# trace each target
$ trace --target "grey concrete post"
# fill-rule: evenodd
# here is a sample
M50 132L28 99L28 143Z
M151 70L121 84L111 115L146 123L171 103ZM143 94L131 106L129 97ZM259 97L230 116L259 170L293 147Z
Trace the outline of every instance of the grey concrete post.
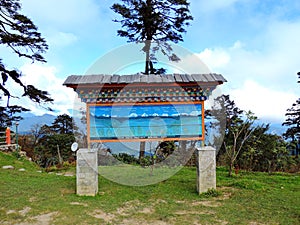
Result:
M77 152L76 178L77 187L76 190L77 195L84 196L95 196L98 192L98 161L97 150L95 149L79 149Z
M216 151L213 147L209 146L207 146L203 147L197 148L197 190L199 194L206 192L210 189L216 189Z

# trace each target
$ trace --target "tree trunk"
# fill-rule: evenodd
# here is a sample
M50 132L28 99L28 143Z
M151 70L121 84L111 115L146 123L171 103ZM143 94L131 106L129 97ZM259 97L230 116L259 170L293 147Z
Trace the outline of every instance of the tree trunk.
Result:
M145 146L146 142L140 142L140 148L139 159L140 161L143 157L144 159L145 151Z
M231 177L232 176L232 172L234 167L234 163L231 159L229 167L229 174L227 174Z
M144 52L146 53L145 66L145 74L148 75L149 75L150 71L150 52L151 42L148 40L146 40L145 43Z
M59 164L62 165L63 163L63 162L60 152L59 145L57 145L57 150L58 154Z
M187 141L184 140L179 142L180 143L181 151L186 152L187 150Z

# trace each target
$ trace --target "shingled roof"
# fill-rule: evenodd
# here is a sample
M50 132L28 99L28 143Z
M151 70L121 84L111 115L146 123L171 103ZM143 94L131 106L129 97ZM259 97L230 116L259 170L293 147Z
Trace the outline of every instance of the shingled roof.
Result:
M208 74L181 74L147 75L142 74L128 75L106 75L102 74L96 75L72 75L68 77L65 81L63 85L68 86L78 85L99 84L122 84L145 83L149 84L154 83L216 83L221 84L228 81L220 74L210 73Z

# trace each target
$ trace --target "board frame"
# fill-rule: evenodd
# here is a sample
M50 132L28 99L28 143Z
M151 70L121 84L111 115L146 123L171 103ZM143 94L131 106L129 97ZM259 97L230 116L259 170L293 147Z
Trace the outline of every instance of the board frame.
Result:
M87 126L87 132L88 144L95 143L99 143L120 142L134 142L155 141L176 141L191 140L204 141L205 135L204 113L204 101L188 101L184 102L164 102L142 103L109 103L105 104L101 103L88 103L86 104ZM123 139L124 138L110 139L91 139L90 128L91 124L90 117L90 107L99 106L124 106L141 105L145 106L154 105L190 105L193 104L200 104L201 106L201 112L202 134L201 136L189 137L159 137L137 138L131 139L127 138Z

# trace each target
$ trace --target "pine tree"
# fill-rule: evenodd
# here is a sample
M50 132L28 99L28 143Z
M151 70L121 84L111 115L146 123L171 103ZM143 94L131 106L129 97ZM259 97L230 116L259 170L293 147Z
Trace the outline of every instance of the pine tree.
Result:
M300 153L300 97L292 106L291 108L287 109L287 113L284 115L287 117L285 121L282 125L288 127L286 131L283 135L286 139L290 139L293 145L294 144L296 148L296 155L299 155Z
M77 126L74 125L73 118L66 114L64 114L56 117L53 123L52 122L51 130L58 134L73 134L73 131L76 130L77 130Z
M296 147L296 155L299 155L300 153L300 97L292 106L291 108L287 109L287 113L284 115L287 117L285 121L282 125L285 126L289 127L283 135L286 139L290 139L292 142ZM299 79L298 83L300 83L300 72L297 73Z
M121 23L123 29L117 31L119 36L128 38L128 42L144 43L143 50L146 56L145 59L145 74L154 74L165 73L165 68L155 69L153 65L156 61L155 55L159 50L172 61L179 61L180 59L174 54L171 45L167 43L170 42L177 43L183 40L182 33L186 32L184 27L189 25L189 21L193 19L188 8L189 4L187 0L122 0L123 4L116 3L111 7L114 12L121 15L122 19L113 21Z
M153 64L155 64L157 60L155 54L160 50L171 61L178 61L180 60L174 52L171 46L168 42L170 41L176 44L177 43L183 40L182 33L186 32L184 27L189 25L189 21L193 19L188 8L189 4L187 0L122 0L122 4L116 3L110 8L115 12L120 15L122 19L116 19L113 21L121 23L123 29L117 31L119 36L128 38L128 42L144 43L142 50L145 54L145 67L144 74L163 74L167 71L163 68L155 69ZM144 158L145 146L145 142L140 142L140 159Z
M45 62L45 60L41 54L45 52L48 48L48 47L45 41L41 36L33 22L27 17L21 14L21 5L19 0L0 0L0 44L9 48L19 57L28 58L33 62L37 61L41 62ZM27 97L38 104L52 102L53 100L46 91L40 90L32 85L26 85L21 80L21 72L16 69L10 69L3 63L3 59L0 58L0 100L4 101L3 96L6 100L6 107L0 107L0 116L3 118L1 126L9 126L13 121L17 121L22 118L18 116L13 116L13 114L23 112L28 110L21 106L13 105L12 107L9 103L10 98L16 98ZM23 91L22 96L16 96L13 92L15 91L6 86L9 81L16 83Z

